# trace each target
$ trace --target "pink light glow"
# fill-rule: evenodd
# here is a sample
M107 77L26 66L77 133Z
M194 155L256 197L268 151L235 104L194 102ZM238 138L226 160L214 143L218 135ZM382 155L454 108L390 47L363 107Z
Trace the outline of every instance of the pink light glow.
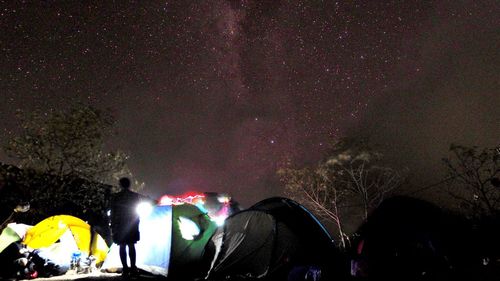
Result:
M190 192L189 192L179 196L173 196L165 195L161 197L159 201L159 205L178 205L186 203L192 204L196 204L200 203L203 204L204 202L205 195L200 193Z

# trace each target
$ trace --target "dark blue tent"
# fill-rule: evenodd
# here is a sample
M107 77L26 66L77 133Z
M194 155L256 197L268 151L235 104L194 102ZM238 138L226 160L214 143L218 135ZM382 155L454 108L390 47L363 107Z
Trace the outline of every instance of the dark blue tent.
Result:
M338 266L340 257L333 240L321 223L304 207L292 200L284 198L271 198L260 202L248 209L235 214L226 219L224 226L218 229L212 240L215 246L215 256L207 278L211 280L287 280L289 274L297 268L315 268L322 271L323 277L341 270Z

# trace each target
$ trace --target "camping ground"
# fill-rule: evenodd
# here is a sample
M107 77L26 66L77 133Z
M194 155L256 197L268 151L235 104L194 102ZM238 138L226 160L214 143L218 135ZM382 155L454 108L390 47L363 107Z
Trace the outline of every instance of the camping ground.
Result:
M99 272L97 273L84 274L72 275L68 275L58 276L47 278L37 278L36 280L47 280L53 281L58 280L56 281L75 280L85 281L110 280L110 281L117 280L124 280L121 274L113 273L105 273ZM149 280L153 281L157 280L161 280L165 281L167 279L161 277L140 275L142 276L131 278L126 279L129 280ZM24 280L29 280L28 278Z

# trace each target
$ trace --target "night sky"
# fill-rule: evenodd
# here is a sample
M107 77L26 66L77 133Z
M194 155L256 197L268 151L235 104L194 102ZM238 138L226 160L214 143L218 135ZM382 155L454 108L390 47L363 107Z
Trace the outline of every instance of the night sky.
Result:
M500 4L496 1L305 1L221 1L180 0L176 1L0 1L0 141L10 137L17 129L16 110L51 110L64 108L75 101L82 101L112 112L117 120L117 137L110 142L111 147L122 149L131 156L129 164L138 178L146 183L145 193L154 196L191 190L228 192L245 205L282 192L274 171L288 160L297 164L314 163L321 159L329 143L342 136L367 136L382 147L389 159L398 165L410 167L415 175L432 175L451 142L484 146L500 145ZM0 162L15 163L1 153ZM418 177L423 183L432 181L432 177Z

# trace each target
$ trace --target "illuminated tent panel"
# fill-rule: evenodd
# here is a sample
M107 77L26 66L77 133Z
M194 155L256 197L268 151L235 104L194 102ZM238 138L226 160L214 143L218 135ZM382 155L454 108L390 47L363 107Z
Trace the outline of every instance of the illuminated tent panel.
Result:
M167 276L181 276L185 277L190 274L196 274L201 272L195 269L199 266L205 252L205 248L216 228L215 224L211 222L207 215L200 211L197 207L190 204L182 204L178 205L173 205L155 206L149 214L141 214L139 227L140 235L140 239L135 245L137 257L136 263L137 267L153 274ZM122 266L119 257L119 245L113 244L102 268L111 272L121 270Z
M191 274L197 274L207 271L211 258L206 261L206 267L204 262L206 247L217 228L216 224L210 219L208 215L204 213L196 206L189 204L173 206L173 213L172 246L171 263L169 277L178 278L186 278ZM192 236L193 231L189 226L182 223L183 220L192 221L198 228L199 234Z
M141 214L139 227L140 235L140 239L136 244L136 263L137 267L148 272L159 275L167 276L168 272L168 268L170 261L170 256L171 238L170 240L172 214L172 210L171 206L157 206L148 214ZM116 271L121 270L122 266L119 256L119 246L114 242L110 249L108 256L103 264L102 269L109 271Z

